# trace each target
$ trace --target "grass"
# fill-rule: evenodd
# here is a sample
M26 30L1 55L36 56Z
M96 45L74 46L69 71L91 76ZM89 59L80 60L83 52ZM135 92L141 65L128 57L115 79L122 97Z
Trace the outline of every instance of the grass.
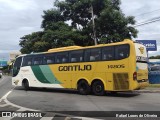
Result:
M148 88L149 87L154 88L160 88L160 84L149 84Z

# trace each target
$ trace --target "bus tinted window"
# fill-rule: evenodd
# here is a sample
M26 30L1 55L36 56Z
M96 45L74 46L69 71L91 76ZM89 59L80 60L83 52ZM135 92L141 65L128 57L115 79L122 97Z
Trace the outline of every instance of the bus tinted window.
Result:
M90 54L90 61L100 61L101 59L101 49L99 48L95 48L97 49L91 49Z
M33 60L33 65L42 65L43 63L43 57L41 56L35 56Z
M68 52L65 52L61 53L57 53L56 58L56 63L67 63L69 61L68 58Z
M113 46L110 46L102 48L102 60L114 60L115 56L114 58L114 47Z
M24 57L22 66L28 66L32 65L32 57Z
M99 48L95 48L97 49L89 49L85 50L85 59L86 63L88 61L100 61L101 59L101 49Z
M55 55L53 54L48 54L50 55L46 55L44 59L44 64L51 64L55 63Z
M84 53L84 60L85 62L90 61L90 49L86 49Z
M123 59L129 57L129 46L130 45L127 44L123 45L115 46L115 53L116 57L115 55L116 59L115 57L116 60Z
M12 74L13 77L17 75L20 69L21 65L22 57L18 57L20 58L17 58L14 64L13 71L13 76Z
M83 50L78 50L76 51L71 51L70 54L70 62L82 62L83 60Z

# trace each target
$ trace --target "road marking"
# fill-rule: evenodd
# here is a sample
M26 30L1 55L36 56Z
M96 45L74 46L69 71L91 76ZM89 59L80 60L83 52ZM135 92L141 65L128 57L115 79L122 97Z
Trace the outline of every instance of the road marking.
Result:
M19 108L17 111L17 112L20 111L25 111L23 112L28 111L35 111L33 112L37 111L41 111L39 110L32 109L25 107L24 107L14 104L7 100L8 95L13 91L15 87L13 88L0 99L0 102L3 102L1 101L6 102L2 105L0 105L0 107L4 107L10 105L14 107ZM85 117L77 117L73 115L69 115L57 113L54 113L54 115L57 115L61 117L65 117L65 120L75 119L74 118L76 119L83 120L102 120L100 119L91 118ZM52 120L56 117L47 117L47 114L46 117L44 116L39 120ZM0 118L2 120L10 120L14 118L15 117L12 117L8 118ZM70 117L67 117L68 116Z
M1 100L5 100L10 93L11 93L14 88L11 90L2 97Z
M39 111L41 110L37 110L24 107L17 105L12 103L7 100L8 95L12 92L15 87L12 89L1 98L0 101L4 100L5 101L7 105L9 105L19 108L18 112L19 111L21 110L26 111Z
M39 120L53 120L54 117L43 117Z
M0 105L0 107L5 107L9 105L7 104L2 104L4 105Z

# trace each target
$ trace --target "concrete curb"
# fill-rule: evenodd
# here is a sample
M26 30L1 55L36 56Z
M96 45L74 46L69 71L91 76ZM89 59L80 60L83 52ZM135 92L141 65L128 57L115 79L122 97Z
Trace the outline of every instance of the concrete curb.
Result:
M160 93L160 90L136 90L133 92L142 93Z

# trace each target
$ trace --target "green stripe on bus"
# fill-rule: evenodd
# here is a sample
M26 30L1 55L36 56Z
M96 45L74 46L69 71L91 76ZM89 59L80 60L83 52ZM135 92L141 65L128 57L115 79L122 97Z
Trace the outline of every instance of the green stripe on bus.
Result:
M47 65L41 65L40 68L45 77L50 83L55 84L61 84L61 82L57 80L57 79L52 72L49 66Z
M50 83L46 78L42 72L39 66L31 66L32 70L34 74L37 79L38 80L43 83Z

